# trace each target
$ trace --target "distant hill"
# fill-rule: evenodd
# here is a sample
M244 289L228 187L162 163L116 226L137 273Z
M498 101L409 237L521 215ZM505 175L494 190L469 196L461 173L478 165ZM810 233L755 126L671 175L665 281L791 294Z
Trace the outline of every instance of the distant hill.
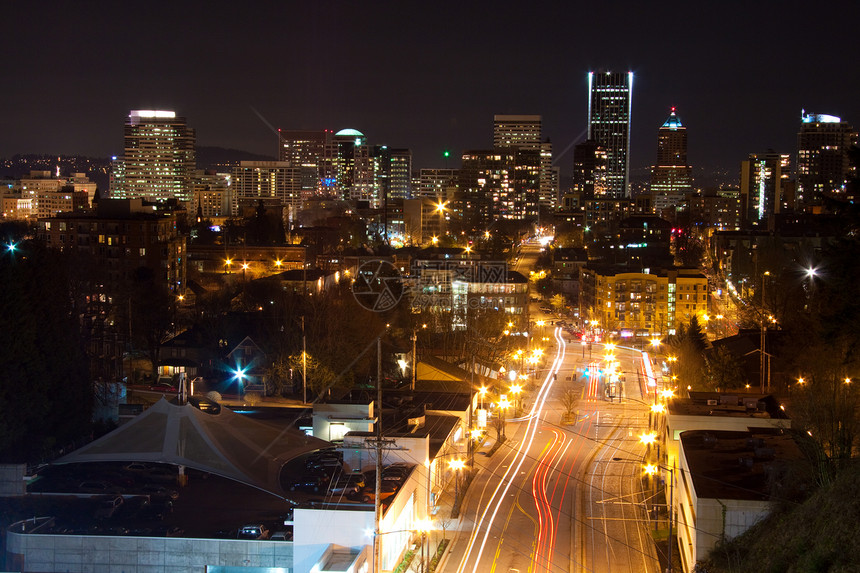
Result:
M262 155L240 150L213 146L196 146L196 161L198 169L204 169L208 170L219 169L223 169L228 166L236 165L241 161L272 161L276 159L272 156Z

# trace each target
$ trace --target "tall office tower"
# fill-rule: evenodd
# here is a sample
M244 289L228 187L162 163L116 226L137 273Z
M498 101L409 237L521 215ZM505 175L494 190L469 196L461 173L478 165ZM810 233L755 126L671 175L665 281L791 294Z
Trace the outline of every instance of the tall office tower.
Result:
M326 146L331 142L333 133L329 130L285 130L279 129L279 161L289 162L292 166L301 168L303 197L307 198L321 188L321 172Z
M821 203L820 195L841 194L846 191L847 181L855 175L854 169L849 162L848 155L849 148L858 143L858 133L846 122L835 116L820 114L807 114L803 112L801 118L801 126L798 136L796 201L798 209Z
M454 202L454 210L466 229L485 229L496 220L502 218L514 218L510 210L514 192L514 177L511 167L514 162L514 150L495 149L489 150L465 151L462 156L462 166L459 172L458 190Z
M444 202L453 199L455 193L458 185L459 173L459 169L439 168L422 168L419 172L419 183L417 196L434 199L438 202Z
M608 197L607 186L607 151L591 138L584 142L576 145L574 149L573 191L586 199L591 199L595 197Z
M781 212L785 207L785 194L790 174L790 159L788 154L780 154L770 150L766 153L760 154L750 154L749 158L741 162L741 196L743 219L747 225L766 228L770 215Z
M367 145L365 135L354 129L343 129L334 134L330 140L326 142L323 154L321 172L322 191L340 198L347 199L352 198L356 174L356 164L367 163L368 154L367 150L362 151L360 148ZM361 169L368 169L369 165L361 165Z
M618 199L629 197L629 166L630 130L632 107L633 73L601 71L588 73L588 139L592 139L606 151L606 197Z
M494 124L493 144L495 148L511 148L538 152L540 159L540 167L538 200L540 204L550 207L555 205L558 192L557 185L555 187L552 163L552 144L548 141L542 141L542 117L538 115L494 115Z
M692 169L687 163L687 133L673 107L670 115L658 131L657 154L656 165L652 166L651 183L652 204L657 215L664 209L679 205L692 190Z
M383 188L384 195L388 200L395 199L406 199L412 197L412 153L410 149L382 147L383 167Z
M493 147L509 147L539 150L541 142L541 129L542 119L540 115L494 115L494 126Z
M265 161L242 161L239 166L233 168L232 177L233 194L238 202L252 205L259 200L269 203L289 208L291 216L301 208L302 193L300 168L291 166L289 162Z
M149 201L162 201L173 198L186 202L191 200L191 181L195 168L195 131L187 126L185 118L176 116L175 112L158 110L132 110L127 118L124 131L124 156L121 161L122 165L112 180L111 196L117 198L142 198Z

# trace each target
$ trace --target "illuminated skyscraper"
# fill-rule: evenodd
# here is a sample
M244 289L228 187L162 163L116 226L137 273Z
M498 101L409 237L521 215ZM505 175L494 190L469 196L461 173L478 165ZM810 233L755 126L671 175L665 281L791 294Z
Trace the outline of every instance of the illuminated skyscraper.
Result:
M127 118L124 131L124 157L120 160L122 164L112 179L111 197L120 198L141 198L151 201L162 201L173 198L183 201L191 201L192 178L195 168L195 131L187 126L185 118L176 116L175 112L158 110L132 110Z
M670 116L658 130L657 157L656 165L652 167L651 186L652 204L656 213L660 213L663 209L679 205L692 190L691 168L687 163L687 133L673 107Z
M327 144L331 143L333 133L329 130L285 130L279 129L279 161L288 162L292 166L300 169L302 181L302 197L306 198L316 192L322 190L323 184L321 177L323 160Z
M853 175L853 169L848 159L848 148L857 144L858 134L848 123L835 116L820 114L810 114L802 113L800 130L798 134L797 173L797 191L796 200L798 208L820 203L820 195L839 195L845 192L848 179Z
M785 206L785 192L790 176L790 158L788 154L780 154L770 150L766 153L760 154L750 154L748 159L741 162L741 189L742 215L746 224L756 227L767 227L769 216L781 212Z
M607 198L622 198L629 197L629 168L630 128L632 104L633 73L601 71L588 73L588 139L594 140L606 153L606 184L605 193Z
M541 142L541 129L542 119L540 115L494 115L494 128L493 147L511 147L525 149L539 150Z
M542 115L494 115L494 123L493 144L494 148L510 148L529 151L538 153L540 166L538 199L539 203L551 208L556 205L558 190L558 172L552 168L552 144L548 141L542 141ZM525 154L530 163L533 163L531 154Z

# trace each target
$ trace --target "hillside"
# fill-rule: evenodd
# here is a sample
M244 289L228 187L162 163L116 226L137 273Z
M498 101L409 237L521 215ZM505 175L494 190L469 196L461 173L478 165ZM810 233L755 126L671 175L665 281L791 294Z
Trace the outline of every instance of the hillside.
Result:
M756 573L855 572L860 571L860 473L860 465L846 470L829 486L820 489L802 504L784 507L737 538L716 549L707 563L698 570L702 573Z

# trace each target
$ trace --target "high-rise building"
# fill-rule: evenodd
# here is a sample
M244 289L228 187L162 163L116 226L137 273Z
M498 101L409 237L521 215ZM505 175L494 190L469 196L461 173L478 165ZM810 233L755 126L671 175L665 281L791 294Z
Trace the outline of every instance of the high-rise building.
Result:
M590 199L596 197L607 197L606 162L607 158L605 149L592 139L588 139L574 147L573 157L574 161L573 180L573 191L581 194L583 198Z
M611 198L629 198L629 159L632 104L633 72L621 72L600 71L588 73L588 139L593 139L606 153L606 195Z
M383 167L383 179L384 195L387 200L396 199L406 199L412 197L412 154L411 149L382 147Z
M679 205L692 190L692 169L687 163L687 130L682 124L673 107L669 116L658 131L657 156L656 165L652 166L651 183L652 206L658 215L664 209Z
M796 203L799 209L806 206L820 204L820 195L837 195L845 193L847 182L855 173L848 159L848 151L851 146L857 144L858 134L848 123L835 116L822 114L807 114L803 112L801 118L801 126L798 135Z
M540 115L494 115L494 122L493 147L506 147L539 150L541 142L542 119Z
M195 131L187 126L185 118L176 116L175 112L159 110L132 110L127 119L124 130L124 157L114 164L120 163L112 177L111 198L142 198L149 201L163 201L169 199L191 201L192 178L195 168Z
M239 166L234 167L232 174L232 183L233 193L238 201L247 203L262 200L268 203L291 209L291 213L297 212L301 208L302 193L300 168L291 166L289 162L267 161L242 161Z
M539 156L539 183L538 200L540 204L549 207L554 207L557 201L558 189L558 173L552 168L552 144L548 141L542 141L542 117L538 115L494 115L494 123L493 144L494 148L510 148L537 152ZM528 154L523 157L532 157Z
M437 202L444 202L453 199L457 189L459 176L459 170L446 168L422 168L419 172L419 183L417 196L426 197L437 200Z
M785 195L790 177L790 158L788 154L781 154L771 150L761 154L750 154L748 159L741 162L741 196L743 217L746 224L758 227L766 227L770 215L781 212L785 207Z
M331 143L333 134L331 130L285 130L279 129L279 161L289 162L291 166L300 168L302 183L302 190L303 198L308 198L322 188L321 173L326 146Z

